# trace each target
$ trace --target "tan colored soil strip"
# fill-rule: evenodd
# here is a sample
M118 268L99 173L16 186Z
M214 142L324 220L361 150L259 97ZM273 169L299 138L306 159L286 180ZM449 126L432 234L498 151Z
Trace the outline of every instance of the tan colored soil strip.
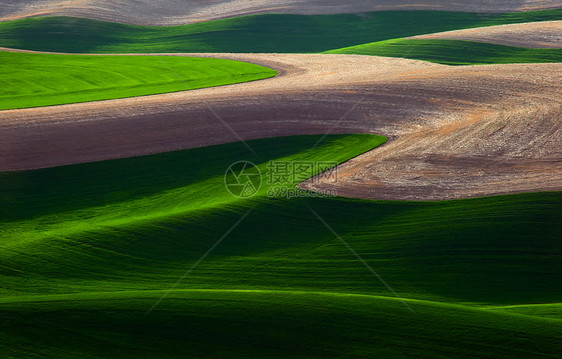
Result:
M562 48L562 21L547 21L543 22L536 22L517 24L502 25L444 32L410 37L413 39L442 39L461 40L481 42L512 46L535 48Z
M561 148L561 101L562 64L503 65L452 67L411 60L349 55L235 54L209 54L213 56L259 63L281 71L281 76L255 82L153 96L19 110L0 111L0 170L18 170L133 156L223 143L239 140L302 134L345 133L377 133L391 137L387 144L340 166L340 178L336 184L311 181L302 184L303 188L318 189L335 188L340 195L366 198L432 200L518 192L562 189ZM235 136L224 122L236 132Z

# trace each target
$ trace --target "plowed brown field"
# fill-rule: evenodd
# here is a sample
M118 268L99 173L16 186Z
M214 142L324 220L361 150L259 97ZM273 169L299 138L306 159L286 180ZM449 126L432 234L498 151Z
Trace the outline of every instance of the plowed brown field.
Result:
M131 156L210 145L246 139L303 134L346 133L375 133L389 136L390 142L339 167L339 182L335 186L339 195L366 198L432 200L517 192L562 189L562 99L559 95L562 87L562 64L525 64L453 67L403 59L347 55L231 54L200 54L247 61L269 66L281 72L276 78L241 84L152 96L0 112L0 170L20 170ZM310 189L331 188L335 185L311 180L300 186Z

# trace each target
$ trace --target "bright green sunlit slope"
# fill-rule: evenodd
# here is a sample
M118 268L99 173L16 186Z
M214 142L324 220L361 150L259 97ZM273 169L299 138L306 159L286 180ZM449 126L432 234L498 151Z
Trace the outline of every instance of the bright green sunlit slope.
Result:
M405 58L428 61L451 65L470 65L516 63L539 63L562 62L562 49L544 49L526 48L457 40L444 40L432 39L428 40L408 39L393 39L328 51L324 53L370 55Z
M0 22L0 46L31 50L88 53L201 52L269 52L286 53L319 52L378 41L457 29L534 21L559 20L562 16L562 9L499 14L490 14L432 11L389 11L358 14L318 15L264 15L246 16L186 25L165 27L149 27L103 22L79 18L59 17L42 17Z
M304 358L344 356L359 357L555 357L559 354L562 326L559 284L562 280L561 193L542 193L440 202L398 202L329 198L267 198L268 185L264 182L258 196L241 200L230 195L224 187L224 171L237 160L251 160L266 174L269 160L344 161L382 143L384 138L368 135L328 136L321 146L311 151L319 136L303 136L249 141L257 156L238 143L143 157L38 170L0 174L0 325L0 352L4 357L97 358L300 357ZM397 299L315 216L311 209L320 215L401 297ZM215 249L149 314L149 309L222 237Z
M0 110L81 102L129 97L178 91L230 84L266 78L274 76L276 71L258 65L229 60L204 58L149 56L100 56L15 53L0 51Z

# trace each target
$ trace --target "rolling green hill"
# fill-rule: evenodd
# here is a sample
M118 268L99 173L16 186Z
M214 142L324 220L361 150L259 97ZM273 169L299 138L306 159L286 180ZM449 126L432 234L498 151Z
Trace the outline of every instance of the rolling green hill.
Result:
M539 63L562 62L562 49L544 49L526 48L458 40L452 40L430 39L426 40L416 39L393 39L328 51L324 53L370 55L405 58L435 62L450 65L468 65L491 64L520 63Z
M562 18L562 9L503 14L486 14L431 11L396 11L333 15L255 15L170 27L155 27L137 26L66 17L39 17L0 22L0 46L32 50L85 53L206 52L319 52L377 41L456 29L533 21L558 20Z
M0 173L0 351L5 357L100 358L157 357L325 357L329 356L382 357L555 357L559 353L562 322L560 312L562 271L561 216L562 193L540 193L438 202L371 201L341 198L271 198L266 195L271 187L265 181L269 161L344 161L384 142L385 138L368 135L329 135L320 147L311 150L319 135L257 140L248 142L258 155L253 155L240 143L141 157L30 171ZM255 162L265 178L258 195L244 200L230 195L224 187L224 174L229 165L242 159ZM313 215L314 210L397 292L398 299ZM216 248L152 311L148 310L216 243Z
M128 56L101 56L13 53L0 51L0 110L101 100L171 92L237 83L275 76L276 71L257 65L235 61L218 59L178 57Z
M560 348L562 321L496 313L491 311L441 303L407 300L416 312L407 311L398 300L383 297L329 293L269 291L203 290L182 290L172 294L154 311L147 315L146 311L164 292L148 291L49 296L5 301L0 300L0 318L10 323L10 330L0 331L0 348L8 357L78 358L315 358L340 357L413 358L455 358L464 357L509 358L556 357Z
M435 202L377 201L323 196L296 189L294 180L280 191L268 181L272 163L341 163L386 142L384 136L364 135L329 135L315 148L320 136L295 136L249 141L253 154L241 142L147 156L19 172L0 172L0 358L382 358L558 358L562 348L562 191ZM172 27L144 27L65 17L38 17L0 23L0 46L35 50L86 53L201 52L307 52L352 53L410 58L456 65L523 62L560 62L561 50L529 49L453 40L407 40L400 37L455 29L562 18L562 10L489 15L428 11L380 12L352 15L257 15ZM236 61L180 57L60 55L0 52L0 109L50 105L170 92L255 80L275 76L275 70ZM228 166L242 160L254 162L262 175L257 195L241 199L230 194L224 184ZM232 186L232 175L225 182Z

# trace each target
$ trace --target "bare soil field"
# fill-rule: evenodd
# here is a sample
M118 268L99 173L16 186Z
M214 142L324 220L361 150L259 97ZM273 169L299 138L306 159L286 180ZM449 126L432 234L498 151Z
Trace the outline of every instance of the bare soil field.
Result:
M512 46L535 48L562 48L562 21L546 21L544 22L536 22L516 24L503 25L461 30L450 31L432 34L422 35L411 37L413 39L446 39L484 42Z
M412 60L351 55L221 54L199 54L247 61L271 67L281 71L278 77L249 83L152 96L0 112L0 170L20 170L140 155L217 144L239 140L302 134L375 133L390 137L387 144L341 165L337 185L312 179L302 184L301 188L314 189L336 188L338 195L377 199L435 200L505 193L562 189L562 100L559 96L562 82L562 64L525 64L453 67Z
M483 0L459 1L437 0L426 0L422 5L419 1L403 0L358 0L349 2L334 0L233 0L218 1L198 0L138 0L133 2L124 0L19 0L15 1L0 1L0 21L32 16L61 15L83 17L101 20L147 25L175 25L244 15L268 13L313 14L360 13L372 11L393 10L437 10L475 12L505 12L560 8L560 2L556 0L501 0L495 1Z

